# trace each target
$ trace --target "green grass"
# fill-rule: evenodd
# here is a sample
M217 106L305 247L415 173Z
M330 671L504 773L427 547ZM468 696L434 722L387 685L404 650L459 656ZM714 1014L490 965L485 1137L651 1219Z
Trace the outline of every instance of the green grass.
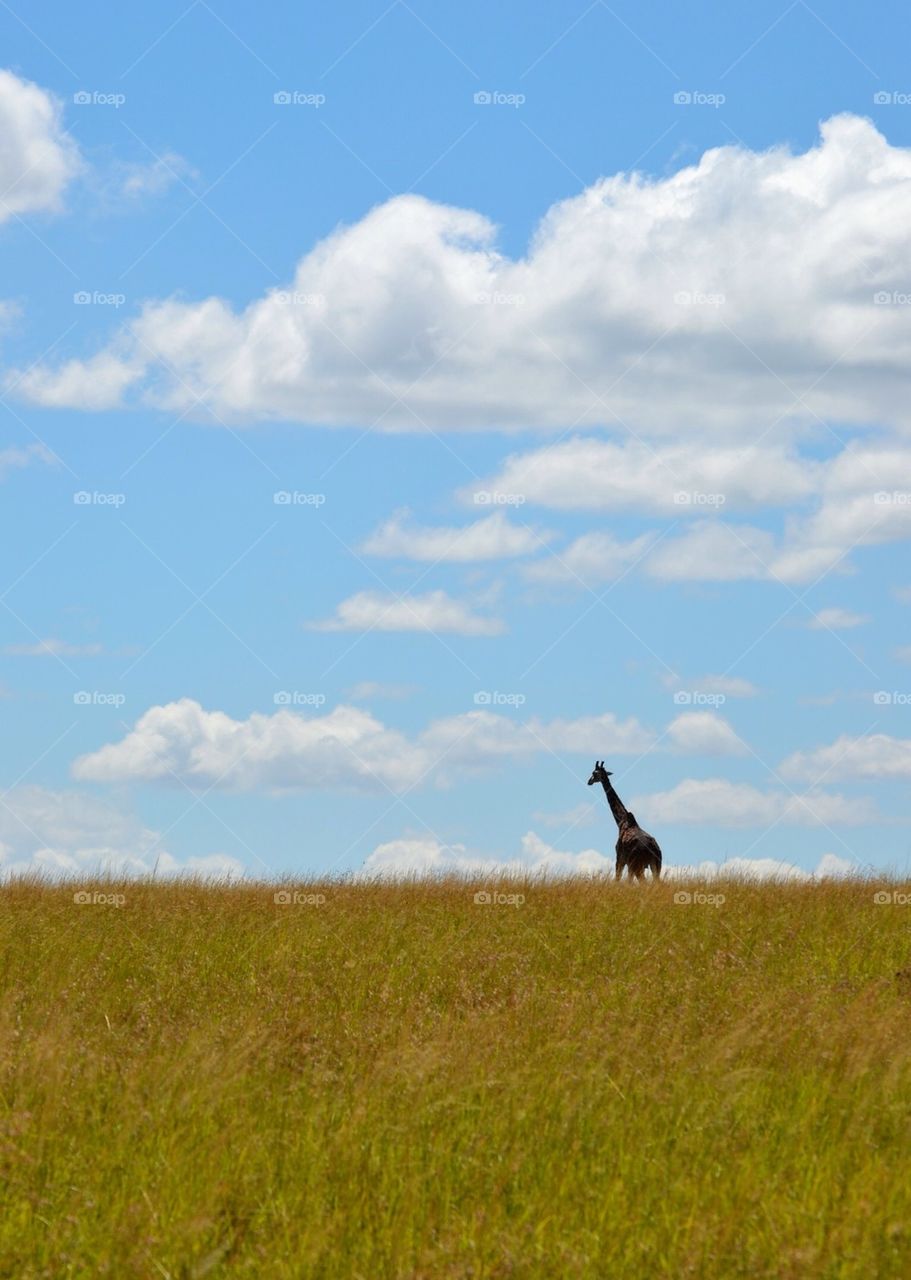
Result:
M72 889L31 881L0 889L0 1275L17 1277L253 1277L286 1278L723 1277L869 1277L911 1275L911 902L876 905L873 891L911 888L854 881L804 885L717 883L723 905L674 903L681 884L633 885L600 882L321 884L287 886L326 897L322 904L277 905L273 886L231 887L188 882L100 884L86 888L124 895L124 905L75 904ZM525 895L522 905L476 905L480 887Z

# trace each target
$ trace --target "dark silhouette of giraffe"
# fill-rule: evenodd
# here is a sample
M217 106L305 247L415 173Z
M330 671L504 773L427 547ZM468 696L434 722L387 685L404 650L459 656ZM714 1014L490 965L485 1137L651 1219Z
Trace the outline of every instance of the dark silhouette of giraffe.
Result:
M626 809L610 782L611 772L605 769L603 761L597 761L588 783L589 787L599 781L603 788L613 816L618 826L618 839L616 845L616 857L615 878L619 881L625 866L629 878L641 880L646 870L650 869L655 880L659 879L662 865L662 854L656 839L638 825L634 814Z

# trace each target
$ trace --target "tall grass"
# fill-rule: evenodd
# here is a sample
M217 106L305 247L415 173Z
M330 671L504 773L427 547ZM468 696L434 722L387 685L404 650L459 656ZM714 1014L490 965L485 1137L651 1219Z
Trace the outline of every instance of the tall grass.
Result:
M470 883L450 881L364 884L327 882L281 886L300 900L276 904L274 886L131 882L74 886L124 902L74 902L74 887L14 881L0 891L0 1275L20 1277L411 1277L832 1277L911 1276L911 887L894 883L631 885L593 881ZM479 890L525 899L520 903L474 901Z

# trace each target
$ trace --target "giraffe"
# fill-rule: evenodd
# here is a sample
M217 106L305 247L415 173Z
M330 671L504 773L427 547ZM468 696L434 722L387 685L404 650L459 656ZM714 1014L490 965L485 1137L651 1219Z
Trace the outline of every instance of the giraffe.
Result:
M662 854L656 839L639 826L633 813L626 809L610 782L611 772L605 769L603 761L597 761L588 783L589 787L599 781L603 788L619 832L616 847L615 879L620 881L625 866L630 879L642 880L646 869L651 869L654 880L661 878Z

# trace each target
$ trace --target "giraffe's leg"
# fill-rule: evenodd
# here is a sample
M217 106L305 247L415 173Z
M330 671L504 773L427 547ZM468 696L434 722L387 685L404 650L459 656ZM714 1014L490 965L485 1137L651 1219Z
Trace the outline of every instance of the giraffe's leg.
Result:
M624 864L623 860L619 852L617 855L615 867L615 881L620 881L622 875Z

